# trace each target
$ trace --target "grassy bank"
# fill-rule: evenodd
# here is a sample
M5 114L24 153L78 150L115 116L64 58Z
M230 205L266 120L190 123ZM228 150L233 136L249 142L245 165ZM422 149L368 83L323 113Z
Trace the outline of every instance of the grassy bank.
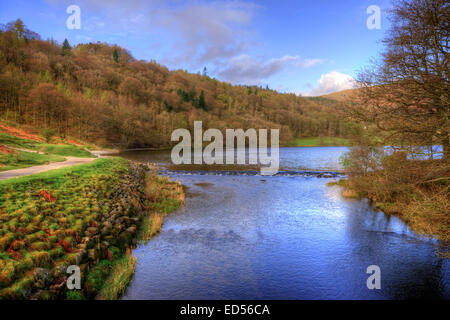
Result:
M165 216L179 208L184 202L184 192L180 183L172 181L167 177L158 176L154 170L146 175L144 192L146 197L145 206L146 213L143 217L137 233L137 239L141 242L145 243L160 232ZM104 281L101 286L97 299L110 300L114 300L120 298L125 291L134 274L136 259L131 253L130 248L126 252L111 263L109 269L110 274Z
M448 182L442 181L432 186L427 186L409 185L409 187L399 185L386 185L379 181L380 173L373 173L365 177L355 177L345 180L329 183L329 185L338 185L343 187L343 196L347 198L353 198L357 199L368 198L371 202L375 209L380 210L389 215L395 215L402 219L417 234L429 237L432 236L442 241L443 246L439 253L441 255L448 258L450 255L449 249L450 239L450 206L448 188ZM391 189L395 189L394 193Z
M287 143L288 148L289 147L308 147L329 146L349 146L350 144L349 140L347 139L336 137L307 137L305 138L298 138L291 141Z
M51 162L59 162L64 161L67 156L86 158L94 157L94 155L80 146L69 144L49 144L17 137L6 133L0 133L0 171L4 171L25 168L38 165L47 164Z
M89 299L93 298L116 299L123 293L134 271L134 259L129 252L136 238L146 239L156 234L161 227L163 217L169 212L176 209L183 201L179 184L153 174L146 176L144 168L120 158L103 158L84 165L54 170L34 175L0 181L0 276L0 299ZM69 291L65 290L66 267L72 264L79 264L82 274L82 290Z
M90 152L85 150L82 146L78 146L71 144L52 144L35 141L13 136L9 134L0 132L0 144L9 147L22 149L55 155L65 156L82 157L94 157Z
M0 171L4 171L24 168L37 165L47 164L51 162L60 162L65 160L64 157L52 154L43 154L28 152L19 151L15 151L10 153L0 153Z
M75 263L77 259L77 246L85 234L86 229L95 224L104 209L99 205L108 203L108 194L119 181L119 176L126 171L126 161L118 159L100 159L88 164L50 171L39 174L1 181L0 186L0 219L2 223L0 227L0 298L26 298L31 292L35 291L36 268L43 268L53 271L55 280L62 275L57 272L57 267ZM45 295L36 298L46 298Z

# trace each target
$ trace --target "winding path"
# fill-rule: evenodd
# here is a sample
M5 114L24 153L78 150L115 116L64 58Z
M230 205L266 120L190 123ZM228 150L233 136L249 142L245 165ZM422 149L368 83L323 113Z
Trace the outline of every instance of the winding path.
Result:
M80 158L67 156L65 161L59 162L55 162L43 165L34 166L25 168L5 171L0 173L0 180L35 174L51 170L70 166L87 163L91 162L98 158Z

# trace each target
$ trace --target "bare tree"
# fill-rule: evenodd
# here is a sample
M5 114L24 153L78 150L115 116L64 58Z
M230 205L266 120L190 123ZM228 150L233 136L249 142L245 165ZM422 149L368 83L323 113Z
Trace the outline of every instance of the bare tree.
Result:
M392 26L384 40L385 50L379 62L361 72L358 78L359 89L359 101L351 109L352 118L376 124L378 128L388 133L387 137L388 142L406 145L426 145L439 144L443 146L444 158L449 159L449 142L450 138L449 125L449 61L450 3L446 0L395 0L390 11Z

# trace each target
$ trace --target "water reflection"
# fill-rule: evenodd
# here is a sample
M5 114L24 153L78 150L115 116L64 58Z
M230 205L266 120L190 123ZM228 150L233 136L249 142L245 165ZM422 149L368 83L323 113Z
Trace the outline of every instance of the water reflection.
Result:
M436 245L434 241L418 238L400 219L375 212L366 201L346 200L341 197L339 187L327 187L328 180L311 176L283 176L267 177L243 175L186 175L173 172L172 176L182 182L188 189L185 207L167 218L160 235L134 251L138 259L135 276L124 299L365 299L450 298L449 269L448 260L441 260L435 255ZM366 288L366 268L373 264L379 265L382 273L382 289L373 291ZM301 169L317 169L336 170L337 164L327 163L327 152L317 151L317 159ZM304 160L297 160L291 149L280 153L290 154L284 162L295 170L303 166ZM152 154L141 154L132 156L155 162ZM304 151L302 147L296 157L301 158ZM329 148L332 154L336 148Z

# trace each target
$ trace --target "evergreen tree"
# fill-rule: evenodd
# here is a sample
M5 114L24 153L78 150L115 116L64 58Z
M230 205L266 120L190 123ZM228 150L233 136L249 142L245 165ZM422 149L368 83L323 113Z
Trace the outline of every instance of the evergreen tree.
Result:
M119 55L117 49L114 49L113 55L113 59L117 64L119 60Z
M206 111L207 109L204 96L204 92L202 89L199 99L198 104L199 108L200 108Z
M25 27L23 22L21 19L17 19L14 23L14 31L19 39L23 39L25 36Z
M72 49L67 39L65 39L63 43L62 50L62 55L69 55L71 53L71 49Z

